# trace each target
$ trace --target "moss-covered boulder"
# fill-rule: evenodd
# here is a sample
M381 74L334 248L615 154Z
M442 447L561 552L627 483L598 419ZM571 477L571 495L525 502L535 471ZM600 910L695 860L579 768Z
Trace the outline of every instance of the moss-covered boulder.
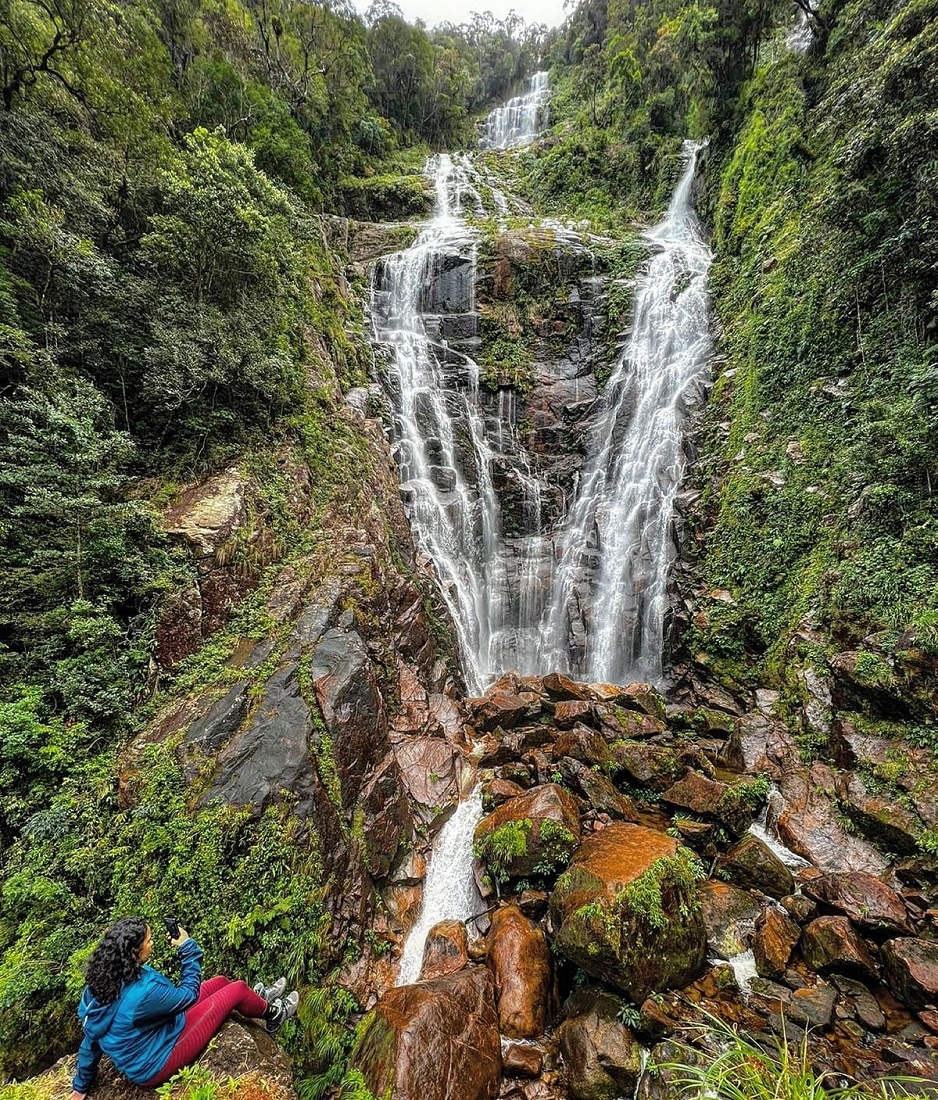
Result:
M498 881L531 876L549 876L565 865L579 843L581 834L578 805L574 796L557 784L544 784L506 801L483 819L475 830L475 851L485 862L490 874Z
M641 1047L617 1015L622 1006L622 1000L607 992L585 987L574 993L565 1006L566 1019L557 1030L556 1035L566 1071L569 1093L573 1100L612 1100L634 1094L643 1067Z
M612 824L584 842L569 868L559 878L549 903L557 948L588 973L624 991L633 1002L640 1003L653 991L682 986L696 978L705 959L706 933L695 883L700 869L693 854L667 835L632 823Z

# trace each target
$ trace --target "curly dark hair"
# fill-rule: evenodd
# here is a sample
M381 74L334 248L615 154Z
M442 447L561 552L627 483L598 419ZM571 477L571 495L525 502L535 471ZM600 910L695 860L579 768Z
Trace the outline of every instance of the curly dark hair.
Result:
M119 920L108 929L90 957L86 970L86 981L92 995L102 1004L110 1004L116 1000L125 984L134 981L139 977L141 966L138 957L148 929L148 923L141 917L127 917Z

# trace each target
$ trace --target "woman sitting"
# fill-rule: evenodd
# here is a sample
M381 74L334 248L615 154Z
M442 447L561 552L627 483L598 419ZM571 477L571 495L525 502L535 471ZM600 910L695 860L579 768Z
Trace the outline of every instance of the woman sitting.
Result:
M132 916L115 922L92 953L86 972L87 985L81 997L78 1014L84 1029L70 1100L82 1100L94 1082L101 1054L107 1054L117 1069L131 1081L145 1087L157 1087L201 1053L232 1011L266 1021L267 1031L275 1031L296 1012L299 996L295 991L284 997L285 978L268 988L261 983L250 989L245 983L218 976L201 983L202 948L180 928L170 943L178 949L182 975L178 985L146 964L153 948L152 932L144 919Z

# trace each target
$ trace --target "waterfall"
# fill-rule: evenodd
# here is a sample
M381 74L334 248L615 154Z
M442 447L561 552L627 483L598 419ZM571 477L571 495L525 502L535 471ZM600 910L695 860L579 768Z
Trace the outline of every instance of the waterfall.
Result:
M666 585L675 548L672 533L673 504L685 469L682 428L686 413L701 397L711 350L708 321L707 275L712 258L692 206L691 191L700 146L686 143L686 166L664 220L645 235L656 252L637 283L632 336L604 391L592 449L565 527L559 538L559 562L543 632L542 668L564 668L589 679L622 683L634 678L661 681Z
M372 278L371 309L379 368L394 409L393 444L400 471L401 489L416 542L433 564L440 589L455 627L468 689L478 692L526 646L533 651L542 606L518 591L517 577L535 575L537 566L524 556L519 568L517 547L505 545L495 476L522 494L526 525L539 533L541 488L517 437L514 393L501 389L497 414L487 417L480 398L478 365L462 347L472 348L477 328L475 300L477 232L466 223L462 210L484 213L479 187L483 182L469 157L442 155L431 158L426 168L435 188L435 213L409 249L386 258Z
M484 906L472 873L474 831L483 814L481 786L476 786L472 793L460 804L441 830L435 843L426 878L420 916L407 938L401 960L398 984L403 985L418 981L426 937L431 928L440 921L453 919L465 922L482 911Z
M802 7L797 6L795 22L787 34L785 39L787 47L794 53L803 54L807 52L813 44L814 36L814 29L806 11Z
M546 128L549 97L548 72L542 71L534 74L529 81L529 90L524 94L510 100L490 113L484 124L481 144L483 149L507 149L528 145Z

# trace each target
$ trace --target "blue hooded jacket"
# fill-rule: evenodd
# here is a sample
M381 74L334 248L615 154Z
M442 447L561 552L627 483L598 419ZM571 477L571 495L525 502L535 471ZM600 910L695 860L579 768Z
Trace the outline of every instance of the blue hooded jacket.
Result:
M185 1010L197 1002L200 987L202 950L191 937L178 948L181 965L180 985L145 964L138 979L125 985L114 1002L101 1005L85 987L77 1012L84 1029L84 1036L79 1050L77 1068L71 1085L76 1092L86 1093L94 1081L102 1054L107 1054L118 1070L134 1083L145 1084L163 1068L185 1023Z

